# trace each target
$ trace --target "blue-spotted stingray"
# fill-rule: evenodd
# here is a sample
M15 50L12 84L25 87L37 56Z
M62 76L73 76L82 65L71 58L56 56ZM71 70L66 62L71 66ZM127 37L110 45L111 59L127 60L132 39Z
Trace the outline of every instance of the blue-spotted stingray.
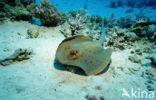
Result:
M94 41L90 38L86 36L80 35L75 36L67 38L61 42L57 49L56 55L56 59L61 63L66 65L70 65L79 67L80 68L88 75L95 75L101 72L105 69L108 64L109 63L112 52L112 48L111 50L110 48L104 49L102 44L103 44L105 38L105 34L104 30L101 34L100 39L98 41Z

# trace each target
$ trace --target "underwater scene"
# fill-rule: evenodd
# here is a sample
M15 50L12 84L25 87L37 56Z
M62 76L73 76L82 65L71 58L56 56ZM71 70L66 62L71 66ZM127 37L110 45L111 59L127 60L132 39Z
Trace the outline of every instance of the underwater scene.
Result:
M0 100L156 100L156 0L0 0Z

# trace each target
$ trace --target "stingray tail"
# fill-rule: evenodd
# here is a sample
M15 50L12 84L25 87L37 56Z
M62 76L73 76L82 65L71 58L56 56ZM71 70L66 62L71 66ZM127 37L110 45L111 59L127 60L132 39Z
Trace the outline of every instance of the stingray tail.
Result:
M101 32L102 30L99 41L102 46L103 46L103 42L104 42L106 36L104 27L104 23L102 19L102 25Z

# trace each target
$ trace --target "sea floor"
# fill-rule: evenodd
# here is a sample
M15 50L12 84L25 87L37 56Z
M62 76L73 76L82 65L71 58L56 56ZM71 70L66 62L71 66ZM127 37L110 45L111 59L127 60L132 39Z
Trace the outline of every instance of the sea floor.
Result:
M58 46L65 37L61 34L60 30L61 26L55 27L48 27L50 28L39 26L33 25L27 22L22 21L16 22L12 22L8 21L0 24L0 60L5 58L13 54L15 50L20 48L25 49L32 49L33 51L31 58L23 61L13 63L7 66L0 65L0 100L86 100L85 97L86 94L94 95L98 98L102 96L107 100L132 100L137 98L128 97L122 97L123 89L127 90L130 94L132 87L136 92L143 91L148 91L148 86L150 85L152 89L156 90L156 77L155 79L156 73L156 69L150 67L144 66L138 63L131 62L128 58L132 54L130 53L131 49L113 51L112 58L111 56L112 62L109 67L108 71L99 75L91 76L85 76L66 71L59 70L55 68L54 63L55 56L56 50ZM39 31L39 38L27 38L27 30L32 28ZM145 46L139 42L135 47L139 47L140 45ZM141 59L146 55L144 54L138 57ZM153 84L148 83L149 80L152 80ZM141 100L148 100L145 98ZM139 99L138 94L137 99ZM155 94L156 97L156 91Z

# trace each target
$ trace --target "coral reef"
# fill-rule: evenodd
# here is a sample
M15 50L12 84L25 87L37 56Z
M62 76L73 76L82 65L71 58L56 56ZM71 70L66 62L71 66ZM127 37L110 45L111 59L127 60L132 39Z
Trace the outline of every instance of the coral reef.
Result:
M86 17L80 16L79 14L75 16L77 17L73 20L69 19L68 22L69 23L72 35L74 35L80 33L81 33L81 28L82 30L85 26Z
M127 3L126 1L127 6L131 7L135 7L136 3L136 0L127 0Z
M34 0L10 0L12 1L8 0L3 0L1 1L0 2L0 8L1 6L0 11L0 17L1 15L0 20L2 21L9 18L9 19L14 20L29 20L31 18L28 8L28 6L31 6L29 5L35 2Z
M135 18L134 20L131 16L121 17L118 19L114 19L114 14L111 15L109 19L108 20L105 16L104 20L104 24L106 29L106 33L108 28L108 31L112 31L112 33L117 33L116 30L121 30L117 28L119 28L127 30L127 31L124 32L134 32L138 37L138 38L142 37L146 38L152 42L154 43L152 44L156 44L156 35L155 30L156 32L155 28L156 22L155 20L151 20L146 16L145 15L143 11L145 9L141 9L139 13L135 15L137 16ZM116 40L111 37L109 43L107 44L112 45L113 41L116 41L117 39ZM118 42L117 43L118 45Z
M40 19L41 21L41 25L46 26L56 26L60 23L63 23L64 22L64 18L61 14L57 9L54 4L49 2L49 0L42 0L40 4L38 4L35 8L31 10L31 15L34 17L36 17Z
M12 63L21 61L25 60L30 59L31 56L33 52L31 49L20 49L22 48L15 50L13 54L10 56L2 60L0 60L0 65L5 66L12 64Z
M66 37L70 37L77 34L81 34L86 35L93 39L94 40L98 40L101 32L102 17L97 15L95 16L96 15L91 15L86 11L83 9L79 9L78 11L76 10L72 10L67 14L66 14L68 17L67 23L64 23L61 27L63 28L60 30L62 34Z
M130 28L132 26L133 22L132 18L130 17L132 16L128 16L124 17L120 17L118 20L117 18L117 25L123 28Z

